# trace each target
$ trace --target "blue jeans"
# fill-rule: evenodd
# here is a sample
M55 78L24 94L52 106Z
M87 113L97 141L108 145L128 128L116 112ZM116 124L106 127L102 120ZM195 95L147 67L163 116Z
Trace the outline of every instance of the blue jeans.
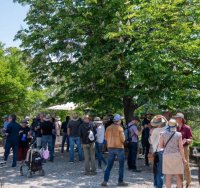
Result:
M104 181L107 182L108 182L111 170L113 166L116 156L117 156L119 163L119 174L118 183L124 182L123 181L124 175L124 166L125 158L124 149L113 148L109 148L108 151L109 152L108 157L108 161L104 176Z
M52 162L54 158L53 153L53 142L52 135L43 135L42 138L42 147L45 148L48 146L48 147L50 154L50 159Z
M95 145L97 155L98 161L98 167L101 168L102 166L102 160L104 164L107 165L107 163L104 157L102 152L103 148L103 143L100 143L96 142Z
M13 167L16 166L17 162L17 158L18 144L15 144L18 142L14 143L10 143L6 142L5 146L5 150L4 159L6 162L10 153L10 149L12 148L13 152L13 161L12 165Z
M57 135L52 135L52 151L54 157L55 150L56 136Z
M67 133L63 133L62 141L61 150L63 153L64 149L65 141L67 144L67 151L69 151L69 135L68 137Z
M163 186L164 176L162 172L162 165L163 155L163 151L159 151L161 152L158 152L159 161L160 162L156 163L156 167L157 167L154 174L154 187L158 188L162 188Z
M74 161L74 144L76 144L78 149L79 162L80 161L82 161L83 160L82 151L80 137L69 137L70 147L70 161Z
M135 169L135 170L137 169L136 166L137 153L138 149L138 143L136 142L130 142L128 146L129 151L128 154L128 159L127 161L129 170L130 169Z

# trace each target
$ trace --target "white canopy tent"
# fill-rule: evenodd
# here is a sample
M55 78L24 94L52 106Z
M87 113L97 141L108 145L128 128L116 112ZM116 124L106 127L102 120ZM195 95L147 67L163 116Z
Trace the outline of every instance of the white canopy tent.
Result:
M72 102L70 102L65 104L53 106L52 107L48 107L47 109L52 110L67 110L65 111L75 110L77 106L78 105L76 105Z

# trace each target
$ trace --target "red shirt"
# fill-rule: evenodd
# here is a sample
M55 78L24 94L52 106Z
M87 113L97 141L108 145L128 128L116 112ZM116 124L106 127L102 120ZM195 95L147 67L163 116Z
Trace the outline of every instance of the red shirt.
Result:
M192 135L191 128L187 125L184 124L179 130L179 126L177 129L178 132L181 132L182 136L182 139L192 139ZM185 143L184 146L187 146L188 144L189 143Z

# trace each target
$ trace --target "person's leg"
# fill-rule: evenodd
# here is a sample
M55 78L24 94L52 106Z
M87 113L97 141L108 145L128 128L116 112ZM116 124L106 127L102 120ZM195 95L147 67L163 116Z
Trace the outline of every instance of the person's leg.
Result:
M132 161L132 165L131 165L133 169L137 169L136 164L137 155L138 149L138 143L130 143L132 144L131 148L132 146L132 152L131 153L132 157L131 155L132 160L130 161Z
M164 174L163 176L162 170L162 166L163 156L163 152L159 152L158 154L159 158L159 162L157 164L157 188L162 188L163 186Z
M103 144L99 144L99 153L101 161L102 163L102 160L104 164L107 165L107 163L103 155Z
M36 140L36 144L38 149L40 149L42 146L42 137L37 137Z
M118 149L117 156L119 163L119 174L118 183L122 183L123 182L124 174L124 166L125 158L124 149Z
M11 144L7 142L5 146L5 152L4 157L4 161L7 161L9 154L10 154Z
M56 136L54 135L52 135L52 154L54 157L55 150Z
M110 175L110 173L114 163L116 154L115 149L108 149L109 154L108 155L108 161L106 169L104 175L104 182L108 182Z
M70 147L69 141L69 137L70 136L66 135L66 139L67 147L67 153L69 150L69 145Z
M74 160L74 137L70 137L69 139L70 143L70 153L69 151L70 155L70 161L73 162Z
M175 175L177 184L177 188L182 188L183 187L181 175L179 174L177 175Z
M185 164L185 177L187 184L187 186L189 186L191 182L191 175L189 163L189 146L184 146L184 152L185 158L187 162L187 164Z
M46 149L47 145L47 138L44 134L41 139L42 148Z
M131 149L131 143L129 143L128 146L128 156L127 161L128 169L132 169L131 163L132 159L131 154L132 150Z
M148 153L149 155L150 144L148 143L146 143L145 148L145 165L149 166Z
M81 142L80 137L77 137L76 140L76 142L78 150L79 161L82 161L83 160L82 151Z
M18 145L14 144L12 145L13 153L13 160L12 167L16 167L17 161L17 157Z
M168 174L166 174L165 178L166 176L166 188L171 188L171 181L172 175Z
M146 148L143 140L142 143L142 155L145 155L145 152Z
M153 173L154 183L154 187L157 187L157 172L154 171Z
M85 173L88 174L90 173L90 164L89 160L90 156L89 157L90 154L89 149L89 145L87 144L83 144L83 148L85 161L84 160L85 166Z
M61 150L62 154L64 151L64 147L66 140L66 136L67 138L66 133L63 133L62 142L61 146Z
M88 149L90 149L90 153L91 165L91 170L92 172L96 172L95 158L95 143L91 143L93 144L90 144L90 148Z
M101 169L101 160L99 148L99 144L97 141L95 144L95 155L97 155L98 163L98 168Z
M53 144L53 140L52 135L48 135L47 138L48 146L50 153L50 161L53 161L54 159L54 150L53 152L54 149Z

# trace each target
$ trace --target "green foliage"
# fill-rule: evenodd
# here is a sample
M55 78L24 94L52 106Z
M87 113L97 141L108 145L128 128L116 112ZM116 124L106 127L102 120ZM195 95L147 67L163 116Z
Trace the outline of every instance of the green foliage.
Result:
M15 113L19 116L29 115L29 113L33 113L36 108L41 105L41 103L44 98L44 92L42 91L33 90L32 87L33 83L29 73L23 60L24 55L21 51L16 48L12 48L4 49L2 44L0 47L0 116L7 114Z
M124 108L126 120L130 120L133 112L139 107L150 102L158 105L160 109L173 109L186 107L200 102L200 74L200 10L199 12L200 2L197 0L153 1L101 0L74 1L64 0L18 0L18 2L27 4L31 7L26 19L29 28L19 31L16 37L22 40L23 46L33 57L33 61L28 65L37 79L37 83L41 83L46 86L56 85L57 89L54 96L57 102L61 102L72 101L76 103L83 103L87 106L103 112L108 111L116 111Z

